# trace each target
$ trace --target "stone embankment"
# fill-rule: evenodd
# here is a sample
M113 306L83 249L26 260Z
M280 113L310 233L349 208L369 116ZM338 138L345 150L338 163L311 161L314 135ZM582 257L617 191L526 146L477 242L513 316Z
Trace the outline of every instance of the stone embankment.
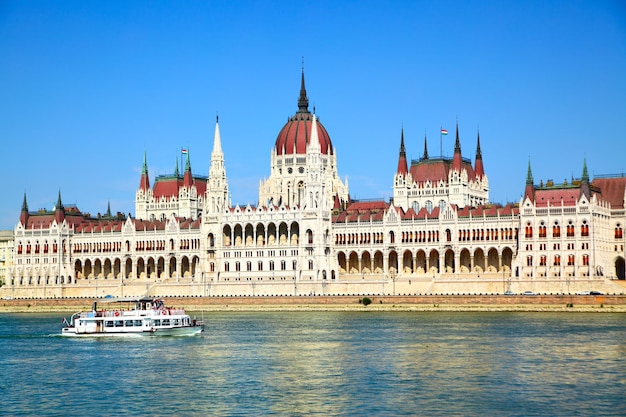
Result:
M505 311L615 312L626 313L626 295L533 295L529 296L517 295L510 296L496 295L430 295L428 296L368 296L372 304L364 305L362 296L295 296L273 297L174 297L165 299L167 305L183 307L190 311L370 311ZM79 298L77 299L34 299L0 300L0 312L71 312L92 308L93 302L97 301L102 308L108 299Z

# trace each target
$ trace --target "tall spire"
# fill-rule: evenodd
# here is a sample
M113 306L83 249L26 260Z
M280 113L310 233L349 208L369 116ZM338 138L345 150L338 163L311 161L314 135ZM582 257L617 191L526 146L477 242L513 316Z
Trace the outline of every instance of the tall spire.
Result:
M219 116L216 116L216 124L214 137L214 141L212 154L212 158L216 156L223 155L221 145L221 139L219 127Z
M145 191L149 190L150 186L148 172L146 151L144 149L144 157L141 176L140 181L140 186L139 188L144 191Z
M174 176L177 177L179 176L179 172L178 157L176 157Z
M583 170L581 180L581 195L585 195L589 200L591 197L591 190L589 180L589 176L587 168L586 159L587 158L584 158L583 165Z
M530 160L529 158L528 164L528 168L526 182L524 197L524 199L528 198L532 201L534 201L534 182L532 173L531 168Z
M456 124L456 137L454 153L453 160L453 164L452 169L458 171L460 174L462 167L462 158L459 134L458 121Z
M193 179L191 169L189 150L188 151L186 155L187 155L183 180L183 185L188 188L192 185L193 181Z
M107 204L107 209L106 216L110 218L111 217L110 200L109 200Z
M24 192L24 195L22 207L20 217L20 223L25 227L26 227L28 220L29 215L28 211L28 207L26 195L26 192Z
M300 91L300 95L298 101L298 108L299 108L298 112L303 112L307 113L309 112L308 108L309 102L307 97L305 85L304 69L304 65L302 62L301 88Z
M317 124L317 118L314 113L313 118L311 125L311 132L309 142L307 145L307 152L314 152L321 153L321 147L320 145Z
M426 133L425 131L424 140L424 150L423 159L429 159L427 144L427 140Z
M583 165L583 171L581 179L582 182L589 182L589 176L586 162L586 158L584 158Z
M406 155L404 140L404 132L402 127L401 134L401 142L400 146L398 163L397 172L399 174L406 174L408 173L408 169Z
M57 202L55 208L55 219L57 223L57 224L61 224L65 218L65 214L64 209L61 198L61 193L59 189Z
M211 164L209 170L209 176L207 186L207 193L206 206L208 213L214 215L222 211L228 205L228 185L224 162L224 157L221 145L221 138L219 126L219 118L216 116L216 121L214 137L213 150L211 154Z
M474 172L477 177L483 177L485 176L483 163L481 150L480 145L480 134L478 131L477 139L477 143Z

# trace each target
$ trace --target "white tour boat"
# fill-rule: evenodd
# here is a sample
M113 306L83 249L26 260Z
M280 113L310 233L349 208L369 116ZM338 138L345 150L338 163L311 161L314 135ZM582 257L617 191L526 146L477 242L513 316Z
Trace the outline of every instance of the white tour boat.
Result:
M74 313L69 320L63 318L62 336L149 336L153 335L174 336L184 336L200 334L204 328L203 320L192 319L183 309L166 307L162 299L144 298L137 299L119 299L105 300L105 302L117 304L115 309L98 309L97 302L94 302L92 310Z

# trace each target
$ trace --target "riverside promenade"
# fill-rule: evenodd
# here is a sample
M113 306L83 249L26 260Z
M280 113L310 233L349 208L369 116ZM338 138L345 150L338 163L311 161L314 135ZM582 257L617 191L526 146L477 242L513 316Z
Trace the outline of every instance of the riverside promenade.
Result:
M626 313L626 295L445 295L396 296L276 296L204 297L172 297L164 298L167 305L185 308L190 311L371 311L487 311L588 312ZM63 312L90 309L94 301L104 305L109 299L82 298L64 299L32 299L0 300L0 312ZM371 302L368 306L363 303L364 298L368 298Z

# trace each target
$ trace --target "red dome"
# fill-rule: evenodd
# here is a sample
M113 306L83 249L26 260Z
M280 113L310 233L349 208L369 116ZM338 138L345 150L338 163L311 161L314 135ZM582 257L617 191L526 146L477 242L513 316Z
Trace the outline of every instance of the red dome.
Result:
M291 154L306 154L306 147L309 142L311 136L312 122L312 113L308 112L299 112L287 122L278 135L275 146L276 151L278 155ZM322 154L333 154L333 149L332 144L329 136L324 126L320 123L318 118L317 123L317 131Z
M284 126L281 130L276 140L275 148L277 155L296 154L306 154L306 147L310 140L313 115L309 112L303 72L302 77L300 95L298 101L298 111ZM322 154L333 154L333 147L329 136L326 130L318 119L317 122L317 131Z

